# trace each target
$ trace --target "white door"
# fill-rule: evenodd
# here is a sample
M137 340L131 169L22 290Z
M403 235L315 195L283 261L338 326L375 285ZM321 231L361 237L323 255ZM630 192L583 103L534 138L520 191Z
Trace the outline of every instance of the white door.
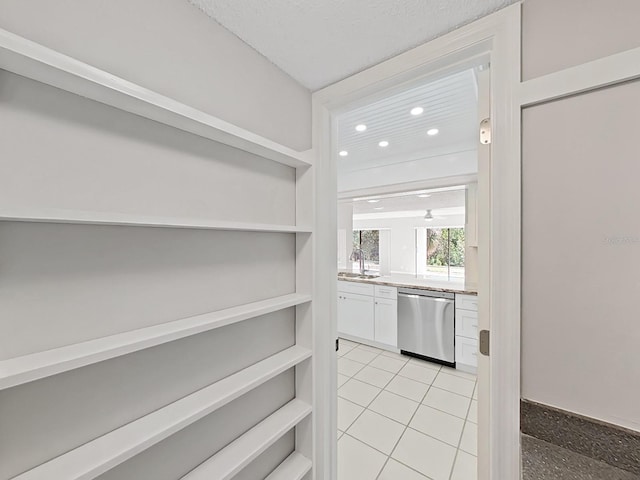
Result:
M397 300L375 298L375 341L381 343L395 347L397 347Z
M337 312L339 333L343 333L349 335L365 339L374 340L374 298L369 296L354 294L338 293L338 307Z

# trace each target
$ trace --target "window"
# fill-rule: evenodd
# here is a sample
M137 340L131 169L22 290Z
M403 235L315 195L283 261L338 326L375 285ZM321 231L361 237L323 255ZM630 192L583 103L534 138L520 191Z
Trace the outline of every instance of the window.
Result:
M362 255L363 257L366 270L370 270L379 271L380 267L380 250L379 246L380 230L353 230L353 252L351 256L352 266L354 271L360 270L360 261Z
M449 280L459 279L463 280L465 275L465 233L464 228L426 228L426 263L424 271L426 275Z

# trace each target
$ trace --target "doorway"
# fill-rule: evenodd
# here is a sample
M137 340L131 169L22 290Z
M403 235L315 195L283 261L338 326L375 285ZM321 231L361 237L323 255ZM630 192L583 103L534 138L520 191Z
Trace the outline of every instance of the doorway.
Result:
M334 343L337 336L337 265L329 263L328 258L337 258L335 235L337 223L337 171L336 116L348 109L418 81L440 78L459 68L485 58L491 63L491 123L493 127L492 158L485 166L486 181L484 190L480 181L478 198L479 226L479 296L478 313L480 329L491 330L491 357L478 357L478 374L481 379L478 391L478 478L517 478L519 474L519 380L520 210L519 119L513 96L519 80L519 6L515 5L488 17L314 94L314 150L318 158L315 172L316 202L324 207L316 210L315 279L314 293L323 305L314 312L317 321L321 316L330 322L314 324L318 346ZM328 474L322 478L336 478L337 356L328 352L318 354L319 373L327 387L316 410L316 422L324 429L323 444L320 448Z
M374 96L370 101L337 114L338 184L338 233L337 332L339 340L337 375L338 480L432 478L475 480L477 467L477 269L478 257L476 205L479 151L487 147L478 143L479 105L488 105L488 65L484 56L473 63L459 66L437 79L422 79ZM432 188L411 189L418 182L429 184ZM450 185L457 178L462 184Z

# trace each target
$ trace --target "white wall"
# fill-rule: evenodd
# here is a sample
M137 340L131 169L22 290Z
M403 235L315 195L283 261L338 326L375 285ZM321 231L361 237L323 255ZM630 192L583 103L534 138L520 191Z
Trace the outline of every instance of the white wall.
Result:
M0 27L212 114L246 129L298 150L310 149L311 136L310 93L258 53L185 0L2 0L0 10Z
M636 0L617 0L613 1L601 0L524 0L523 5L522 73L524 81L629 49L639 45L638 20L640 13L640 3Z
M448 216L442 219L435 219L427 225L423 217L391 219L361 220L354 218L353 229L390 229L389 251L390 261L389 269L392 274L396 273L415 274L416 262L416 253L415 230L418 227L423 227L427 226L435 228L446 227L464 227L464 215Z
M419 181L424 180L434 180L460 176L473 175L477 174L477 151L472 150L408 161L398 164L386 165L351 171L341 171L338 178L338 192L344 192Z
M636 99L640 98L640 81L525 109L523 117L523 229L522 362L522 394L525 398L640 431L640 412L637 400L640 395L640 335L637 300L640 289L638 270L640 263L640 218L636 210L640 200L636 181L640 176L640 150L637 140L637 127L640 123ZM526 77L537 76L623 50L640 46L637 24L640 13L640 3L634 0L611 2L591 0L527 0L524 4L523 33L523 69Z

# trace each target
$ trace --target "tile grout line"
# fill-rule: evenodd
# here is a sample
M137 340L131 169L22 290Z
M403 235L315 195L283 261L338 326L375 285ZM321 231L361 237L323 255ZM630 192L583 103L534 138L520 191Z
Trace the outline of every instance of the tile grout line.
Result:
M470 397L433 385L437 376L440 372L440 370L436 370L432 368L428 367L419 367L433 372L437 372L433 382L429 384L429 383L422 382L406 376L400 374L400 371L396 373L390 372L386 370L376 367L370 365L375 359L383 354L382 352L375 357L368 363L364 363L356 361L357 360L347 359L353 362L359 363L364 366L351 376L342 374L340 374L349 378L343 385L341 385L338 389L345 385L349 380L354 379L367 385L380 389L385 390L386 388L395 378L397 376L425 385L429 386L427 394L431 387L439 390L473 401L474 399ZM356 379L356 375L362 371L366 366L371 366L371 367L393 375L393 377L382 387L357 378ZM425 404L422 403L425 397L422 397L422 402L398 393L387 390L387 392L419 404L420 406ZM428 407L438 411L455 417L466 421L466 416L462 417L429 405L428 405L424 405ZM349 399L344 397L340 397L354 404L364 408L368 408L368 406L364 407ZM410 363L410 361L406 361L404 366L400 370ZM385 417L397 422L398 421L386 416ZM379 393L374 399L378 397ZM373 399L369 404L373 402ZM462 378L461 376L457 378Z
M383 464L382 468L376 477L377 480L384 470L384 468L387 464L389 459L391 459L409 469L415 472L424 477L428 480L433 480L433 479L411 467L396 459L391 457L391 456L386 454L377 448L372 446L365 442L352 435L345 432L342 436L346 435L358 442L387 457L384 464Z
M399 437L387 458L380 472L376 478L377 480L391 458L399 443L409 427L409 425L415 416L431 388L433 384L430 384L427 390L423 396L411 417L404 427L405 427L402 433ZM434 382L440 372L440 368L433 380ZM427 476L419 472L421 474L426 477ZM406 465L408 468L412 468ZM399 461L397 460L394 458L395 461ZM398 462L403 464L402 462Z
M359 413L344 431L343 430L343 435L347 434L347 432L366 410L368 410L368 406L364 406L366 407L363 407L363 411ZM369 403L368 405L370 405L384 390L384 388L380 388L380 390ZM369 365L376 358L381 355L382 355L382 351L372 359L369 363L363 365L365 366ZM362 405L360 405L350 400L343 397L340 397L345 400L349 401L354 404L359 406L362 407ZM361 369L352 376L349 379L345 384L350 380L354 378L355 375L361 371L364 367L361 368ZM350 437L354 438L356 438L350 435L349 435ZM369 384L367 383L367 385L371 385ZM362 382L365 383L367 382ZM373 412L376 413L378 412Z
M370 365L377 358L381 356L398 360L392 356L383 355L385 351L376 347L370 347L379 350L369 362L365 363L348 358L350 361L362 364L361 368L348 378L343 385L352 379L356 380L380 390L365 407L341 396L340 398L364 409L354 419L343 432L340 438L346 435L387 457L380 471L376 477L378 479L384 470L405 433L410 428L415 431L452 447L452 445L440 439L410 427L409 425L422 405L463 420L463 429L459 438L449 476L449 480L451 479L460 448L462 437L468 421L469 414L473 401L473 394L477 387L477 379L476 379L471 398L433 385L440 373L444 373L461 379L468 380L470 379L452 374L447 372L443 372L441 366L437 369L429 367L424 367L411 361L410 358L405 361L403 366L395 373L376 367ZM364 413L368 410L398 424L403 424L394 419L368 408L379 396L383 391L417 403L416 409L406 424L402 433L398 438L389 455L348 433L348 431ZM469 400L469 404L464 418L452 414L428 405L423 404L424 400L432 387L465 398ZM398 376L402 378L414 381L428 386L427 390L418 402L412 398L396 393L384 389ZM368 366L389 373L393 373L393 377L382 387L361 380L354 377ZM430 385L411 378L399 374L401 370L410 363L419 368L423 368L427 370L435 371L436 375ZM430 480L431 478L398 460L393 457L393 460ZM338 358L344 358L345 355L358 348L361 344L360 343ZM370 353L375 353L365 349L361 349ZM468 454L470 453L463 450L462 451Z
M376 478L376 480L378 479L384 470L389 461L392 457L391 456L397 447L398 444L404 435L407 429L410 422L412 421L420 406L422 401L432 386L430 384L420 402L417 402L418 404L414 412L410 418L404 426L404 428L387 457L381 469ZM399 374L399 372L404 366L392 377L389 383L393 381ZM409 363L409 360L406 361L405 366ZM408 398L401 395L398 395L404 398ZM408 468L411 468L406 465ZM410 399L414 401L416 400Z
M385 389L387 387L386 386L381 388L377 386L352 377L349 378L353 378L356 380L366 384L373 387L381 389L386 392L400 397L404 399L409 400L413 402L418 403L419 406L424 406L445 414L449 415L461 420L466 421L466 417L461 417L457 415L455 415L451 413L432 406L430 405L424 404L413 399L405 396ZM369 408L368 406L366 407L361 406L363 405L358 404L355 402L344 397L340 397L340 395L337 395L341 398L361 407L365 408ZM446 390L433 386L436 390L442 390L448 393L452 393L455 394L454 392L450 392ZM392 418L386 416L382 414L379 414L399 423L401 423ZM473 399L470 397L465 397L461 395L456 394L456 395L461 396L472 401ZM427 387L432 387L432 385L427 384L422 384L429 386ZM393 379L393 378L388 382L390 383ZM428 394L428 391L432 388L429 388L427 392ZM377 398L378 394L374 399ZM373 411L377 414L378 412ZM401 377L404 378L408 378L406 377ZM370 403L373 403L373 399L372 402ZM346 381L345 384L347 383Z
M464 421L463 428L458 441L458 445L456 449L456 452L449 476L449 480L452 480L452 478L458 456L461 449L460 447L466 426L468 421L469 413L473 403L473 394L476 390L478 381L476 380L474 387L474 391L472 394L471 400L467 409L467 413ZM477 454L476 456L476 470L477 468ZM468 454L469 453L463 450L462 451Z
M348 359L349 360L357 363L361 363L363 367L351 376L340 374L344 376L347 376L349 380L354 379L361 382L374 387L379 388L385 389L392 380L397 376L426 385L430 387L432 386L438 390L441 390L454 395L473 401L473 398L456 392L451 391L441 387L433 385L433 382L430 384L413 379L414 378L404 376L399 373L395 373L376 367L370 365L370 364L375 358L368 364L362 364L362 362L358 362L354 360ZM384 387L380 387L376 385L355 377L359 373L367 366L372 366L370 368L375 368L394 375L385 385ZM465 420L467 418L458 416L446 411L427 405L429 407L452 416ZM387 392L415 402L417 401L412 398L407 397L401 394L387 390ZM436 371L433 369L424 367L420 367L430 371ZM349 381L347 380L344 384L339 387L340 388Z
M369 410L368 406L372 404L381 393L387 390L383 389L398 376L399 371L407 365L410 359L407 359L403 366L399 369L387 383L384 387L380 388L380 391L376 395L363 410L350 424L348 428L344 431L342 436L347 435L352 438L366 445L384 455L385 455L386 459L376 477L377 480L384 470L392 454L400 440L406 431L408 425L419 408L422 403L417 401L418 405L412 416L406 425L403 425L405 427L402 433L398 438L392 449L390 454L387 454L381 451L365 442L354 437L348 433L348 431L362 415L366 411L368 410L372 412L382 416L401 425L401 423L396 420L392 419L372 410ZM383 354L382 349L379 354L375 357L367 364L365 366L369 365L374 360ZM421 399L424 400L424 397L429 390L431 386L429 384L429 387ZM355 378L353 377L363 369L361 369L353 375L350 379ZM410 469L416 471L408 466L403 464L405 466ZM403 398L408 398L401 395L397 395ZM392 358L391 356L387 358ZM391 371L387 373L392 373ZM392 391L388 393L393 393ZM413 399L408 399L414 401ZM355 403L356 402L350 402ZM376 367L371 367L374 368ZM379 369L382 370L384 369ZM367 382L362 382L365 383ZM344 399L347 400L349 399ZM398 462L401 463L403 462ZM428 479L431 480L433 479Z
M460 432L460 437L458 440L458 445L456 448L456 453L453 459L453 463L451 466L451 470L449 473L449 480L450 480L456 467L456 462L458 459L458 455L460 452L460 445L462 442L462 437L464 433L465 428L467 428L467 424L469 417L469 412L473 403L473 392L471 392L471 400L467 409L467 414L464 419L464 423L462 425L462 432ZM479 382L476 379L476 383L473 387L474 393Z
M367 385L380 389L385 390L386 392L417 403L438 411L465 421L466 423L469 409L468 406L467 411L464 418L459 416L438 408L430 405L423 404L424 399L426 396L422 398L422 401L417 401L414 399L406 396L386 389L386 388L395 378L397 376L425 385L429 386L427 393L432 387L437 390L441 390L448 393L464 398L470 401L470 405L474 400L472 396L471 397L447 390L438 386L433 385L433 382L429 384L401 375L399 372L394 374L391 372L375 367L370 368L376 368L383 371L387 373L392 373L393 377L382 387L365 381L354 377L363 370L365 366L370 366L370 364L362 364L362 362L357 362L354 360L348 359L350 360L363 365L363 367L351 376L349 376L342 374L341 375L348 377L348 380L342 385L338 388L338 390L343 387L349 380L354 379ZM370 408L367 406L363 406L345 397L341 397L338 392L338 396L359 406L365 408ZM381 415L397 422L398 421L384 415L380 414ZM377 398L378 394L368 405L370 405ZM427 368L425 369L429 370L434 371L433 369ZM377 358L376 356L370 363ZM475 423L474 421L470 423ZM435 377L434 380L435 383Z

